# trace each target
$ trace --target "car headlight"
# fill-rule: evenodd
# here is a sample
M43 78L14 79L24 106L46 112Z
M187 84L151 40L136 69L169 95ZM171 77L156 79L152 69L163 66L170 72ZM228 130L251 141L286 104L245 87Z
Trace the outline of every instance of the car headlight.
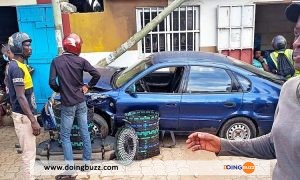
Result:
M105 94L93 93L87 93L86 95L90 97L91 100L102 99L104 99L108 97L109 96Z

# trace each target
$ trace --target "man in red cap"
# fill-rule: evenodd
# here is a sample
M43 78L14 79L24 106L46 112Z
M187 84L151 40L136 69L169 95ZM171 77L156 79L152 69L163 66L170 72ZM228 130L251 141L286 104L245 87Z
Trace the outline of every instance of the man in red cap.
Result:
M206 150L211 152L215 152L218 156L241 156L264 159L277 159L277 163L274 169L272 179L289 179L298 180L300 176L300 118L300 76L289 79L282 87L276 111L274 117L274 122L270 133L260 137L248 140L240 141L232 141L224 139L208 133L195 132L189 136L186 142L189 149L190 147L193 151L202 150ZM300 56L300 3L295 3L288 6L285 12L287 19L292 22L296 23L294 30L295 40L294 38L293 48L294 52L293 57L299 68Z

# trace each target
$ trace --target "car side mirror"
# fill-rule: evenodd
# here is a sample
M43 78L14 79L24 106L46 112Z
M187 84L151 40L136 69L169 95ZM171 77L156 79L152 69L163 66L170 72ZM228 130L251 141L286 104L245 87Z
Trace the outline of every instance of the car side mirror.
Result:
M125 92L130 95L132 95L136 92L136 88L134 83L132 86L131 84L131 86L127 88Z

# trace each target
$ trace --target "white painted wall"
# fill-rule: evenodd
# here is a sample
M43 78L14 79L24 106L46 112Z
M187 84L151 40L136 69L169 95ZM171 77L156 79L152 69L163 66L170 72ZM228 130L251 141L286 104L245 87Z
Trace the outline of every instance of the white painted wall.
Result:
M200 47L206 47L217 46L217 5L238 5L258 3L265 3L269 2L271 3L282 2L285 0L189 0L183 4L186 5L200 5ZM128 51L120 57L114 62L110 66L116 66L120 67L124 66L128 66L140 60L143 57L139 57L139 56L137 51ZM109 52L103 53L96 52L94 53L84 53L80 55L87 59L90 63L94 65L100 60L105 57L109 54ZM173 0L169 0L169 3L173 2Z
M245 4L262 3L273 2L271 3L282 2L285 0L189 0L182 5L200 5L200 47L206 47L217 46L217 9L218 5L241 5ZM173 0L169 0L169 3L173 2Z
M115 61L108 66L122 67L126 67L131 65L142 59L142 58L138 56L138 51L136 50L132 51L128 51L126 52ZM91 64L91 65L95 65L98 61L108 56L110 52L95 52L91 53L81 53L80 56L88 60Z
M32 5L37 4L36 0L0 0L0 6L11 6L26 5Z

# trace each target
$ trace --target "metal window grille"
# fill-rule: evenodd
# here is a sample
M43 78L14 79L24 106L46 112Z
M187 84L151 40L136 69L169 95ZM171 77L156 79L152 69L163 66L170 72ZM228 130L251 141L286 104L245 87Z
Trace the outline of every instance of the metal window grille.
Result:
M199 49L200 29L200 6L183 6L176 9L160 23L146 36L138 43L138 51L143 54L165 51L196 51ZM141 30L144 26L157 16L164 8L158 7L149 7L147 8L136 8L137 20L137 31Z

